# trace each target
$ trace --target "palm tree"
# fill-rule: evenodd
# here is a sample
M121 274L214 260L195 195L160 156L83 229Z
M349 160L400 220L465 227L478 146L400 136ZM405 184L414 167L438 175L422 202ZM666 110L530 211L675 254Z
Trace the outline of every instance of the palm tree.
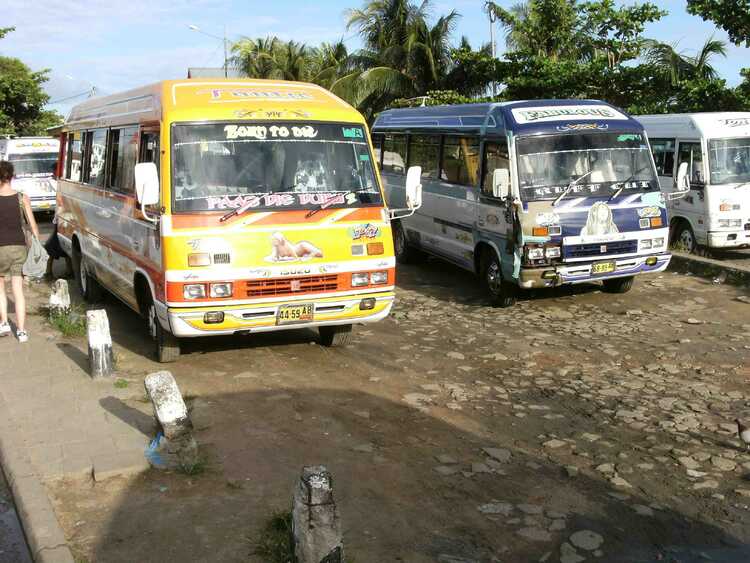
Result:
M352 59L345 44L342 39L334 43L323 43L318 47L309 51L310 77L313 82L329 89L338 78L347 74L352 71Z
M253 39L245 37L234 43L231 47L232 56L229 62L238 69L246 76L252 78L281 78L281 73L276 56L281 42L276 36L270 37Z
M698 78L707 79L714 79L718 77L718 73L711 63L711 58L727 56L726 44L719 40L715 40L712 35L704 44L695 56L690 56L684 51L677 51L678 43L670 44L664 43L654 40L647 40L645 45L646 53L646 60L660 69L669 76L672 85L676 85L682 81Z

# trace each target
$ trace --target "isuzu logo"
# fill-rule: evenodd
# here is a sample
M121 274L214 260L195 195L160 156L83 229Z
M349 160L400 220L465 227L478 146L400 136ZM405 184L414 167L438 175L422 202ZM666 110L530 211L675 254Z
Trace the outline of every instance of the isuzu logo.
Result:
M291 291L299 291L301 288L301 281L299 280L292 280L291 283Z
M605 245L601 245L600 248L600 253L606 253L607 251L607 246Z

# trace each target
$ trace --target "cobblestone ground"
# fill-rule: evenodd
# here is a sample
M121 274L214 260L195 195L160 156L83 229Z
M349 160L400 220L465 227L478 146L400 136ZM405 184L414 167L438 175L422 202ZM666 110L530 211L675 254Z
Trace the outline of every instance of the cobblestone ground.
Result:
M181 361L169 366L189 400L199 440L211 464L206 474L190 477L149 472L134 480L117 479L100 484L62 480L51 486L56 509L76 554L91 561L252 560L249 538L275 510L288 506L293 482L303 464L326 463L334 473L348 548L358 563L392 561L456 563L534 561L750 561L750 452L737 440L735 417L750 422L750 307L746 290L689 276L668 273L639 279L630 294L610 296L591 286L530 295L512 309L490 309L472 277L436 261L399 269L398 301L392 316L380 324L357 328L354 343L342 349L322 349L311 331L186 343ZM147 351L138 320L116 302L107 304L120 361L120 376L137 389L144 375L161 367L143 358ZM150 415L143 401L123 399L115 415L142 428Z

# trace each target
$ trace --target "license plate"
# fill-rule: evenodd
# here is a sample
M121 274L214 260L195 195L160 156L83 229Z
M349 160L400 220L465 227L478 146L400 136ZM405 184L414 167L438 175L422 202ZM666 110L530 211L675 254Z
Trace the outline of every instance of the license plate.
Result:
M285 305L280 307L277 316L277 325L297 323L312 321L314 307L312 303L305 303L307 304L293 305Z
M615 262L600 262L592 265L591 272L593 274L602 274L614 272L616 268Z
M48 208L50 207L50 203L48 202L41 202L39 205L39 207L44 208Z

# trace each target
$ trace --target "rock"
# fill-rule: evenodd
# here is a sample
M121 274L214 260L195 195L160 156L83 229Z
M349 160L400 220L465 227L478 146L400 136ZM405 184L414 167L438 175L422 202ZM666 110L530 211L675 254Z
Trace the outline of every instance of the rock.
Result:
M362 453L371 453L375 450L373 444L369 443L365 443L365 444L358 445L353 448L354 451Z
M705 476L709 473L700 471L689 469L687 471L687 475L691 477L700 478Z
M640 515L645 516L653 516L654 514L653 509L647 506L638 504L632 507L635 512Z
M549 528L550 531L560 531L565 529L567 524L565 520L563 519L556 519L552 521L552 523Z
M677 461L683 466L688 469L692 469L694 470L699 468L700 464L696 460L689 456L682 456L684 457L679 457Z
M443 454L441 454L436 456L437 461L442 464L444 465L448 465L457 464L458 462L456 459L449 455Z
M510 450L502 448L483 448L484 453L493 459L501 463L505 463L509 462L512 455Z
M602 437L601 436L597 434L587 433L582 433L581 438L586 440L590 442L594 442L600 439Z
M542 513L543 509L541 506L529 504L520 504L516 506L519 510L525 514L532 515L538 515Z
M711 456L711 464L718 469L722 471L733 471L736 467L736 463L733 461L722 457L716 456Z
M471 464L471 471L474 473L492 473L492 469L487 465L488 464L475 462Z
M560 547L560 563L580 563L585 561L585 557L580 556L573 546L569 542L564 542Z
M600 465L595 468L595 470L601 473L608 474L614 474L615 472L614 465L610 463L606 463Z
M602 536L590 530L582 530L572 534L569 539L572 545L581 549L588 551L593 551L599 548L603 544L604 540Z
M535 527L525 527L517 531L516 534L533 541L551 541L552 537L550 533L546 530L541 528Z
M579 471L578 467L569 465L565 467L565 471L568 477L574 477L578 475Z
M460 360L464 360L465 358L464 354L455 351L451 351L446 354L446 356L452 359Z
M703 324L703 322L697 319L693 318L688 318L685 322L688 324L692 325L696 325Z
M459 472L459 468L455 466L450 466L442 465L434 467L434 471L441 475L446 476L454 475Z
M562 440L556 439L552 439L542 443L545 448L555 449L568 445L568 443Z
M733 491L740 496L745 497L750 497L750 489L749 489L738 488Z
M695 483L692 488L693 490L716 489L719 485L717 481L713 480L706 480L706 481Z
M504 516L508 516L514 511L514 507L511 503L503 502L494 502L478 506L478 509L481 513L486 514L499 514Z
M615 486L618 487L628 488L632 488L632 485L627 481L621 477L617 476L610 478L610 483Z

